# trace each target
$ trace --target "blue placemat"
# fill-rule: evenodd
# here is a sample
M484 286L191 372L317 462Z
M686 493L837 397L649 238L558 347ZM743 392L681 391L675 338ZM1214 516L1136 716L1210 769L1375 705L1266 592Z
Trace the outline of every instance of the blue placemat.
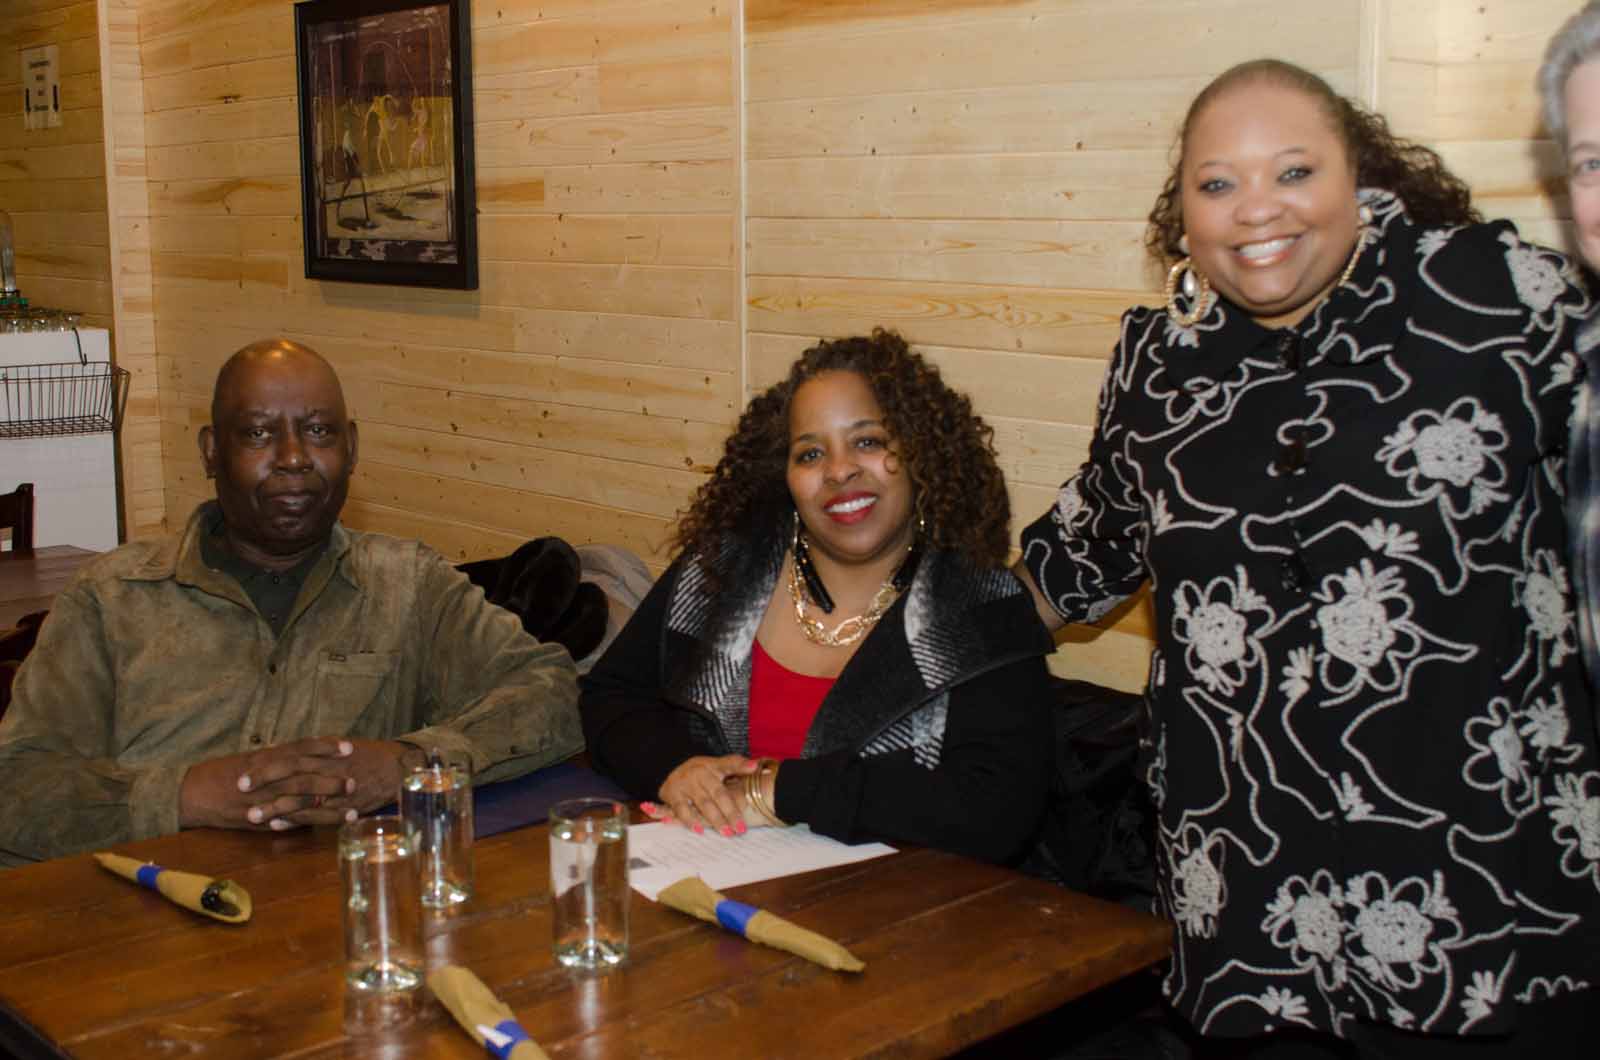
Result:
M584 766L573 763L562 763L509 780L481 786L475 789L474 810L475 838L482 838L546 820L551 805L565 799L592 796L628 801L628 795L609 779Z
M611 780L584 766L569 762L555 765L512 779L480 786L474 789L474 836L479 839L533 824L545 823L552 805L566 799L588 797L610 798L625 802L629 801L627 794ZM398 804L392 803L371 812L376 815L398 813Z

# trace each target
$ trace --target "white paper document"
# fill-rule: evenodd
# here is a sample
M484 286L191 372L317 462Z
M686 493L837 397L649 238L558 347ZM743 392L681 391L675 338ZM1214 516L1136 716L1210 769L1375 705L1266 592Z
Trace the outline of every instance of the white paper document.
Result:
M697 834L680 825L656 822L628 827L630 886L654 902L662 889L688 876L699 876L710 888L721 889L823 868L853 863L894 853L896 849L881 843L849 845L813 833L804 825L782 828L753 828L741 837L729 838L714 834Z

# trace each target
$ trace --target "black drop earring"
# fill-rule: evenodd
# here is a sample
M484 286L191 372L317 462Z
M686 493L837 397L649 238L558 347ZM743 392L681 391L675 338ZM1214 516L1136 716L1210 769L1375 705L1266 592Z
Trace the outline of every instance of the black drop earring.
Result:
M824 613L831 614L834 609L834 604L813 564L805 537L802 531L800 518L796 512L793 545L794 560L811 598Z

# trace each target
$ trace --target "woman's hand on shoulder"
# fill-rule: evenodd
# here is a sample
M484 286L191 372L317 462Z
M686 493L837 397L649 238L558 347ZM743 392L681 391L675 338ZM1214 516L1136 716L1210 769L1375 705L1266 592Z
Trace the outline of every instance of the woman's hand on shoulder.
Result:
M748 828L743 815L743 783L728 784L729 778L740 778L757 770L759 762L741 755L726 755L718 757L697 756L686 759L669 774L659 789L660 804L644 803L640 807L655 820L676 821L698 833L708 828L728 837L744 833Z

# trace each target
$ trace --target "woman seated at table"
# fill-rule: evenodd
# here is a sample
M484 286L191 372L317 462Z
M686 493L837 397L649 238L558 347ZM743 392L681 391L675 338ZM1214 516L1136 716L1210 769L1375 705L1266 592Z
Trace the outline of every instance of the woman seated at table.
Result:
M848 841L883 837L1004 862L1021 853L1045 805L1051 748L1045 656L1053 647L1020 583L1005 568L1010 507L991 443L992 431L899 335L877 329L872 335L820 343L805 352L782 381L751 401L718 464L675 530L676 559L582 686L580 708L592 761L645 803L650 815L734 837L754 825L807 823L813 831Z

